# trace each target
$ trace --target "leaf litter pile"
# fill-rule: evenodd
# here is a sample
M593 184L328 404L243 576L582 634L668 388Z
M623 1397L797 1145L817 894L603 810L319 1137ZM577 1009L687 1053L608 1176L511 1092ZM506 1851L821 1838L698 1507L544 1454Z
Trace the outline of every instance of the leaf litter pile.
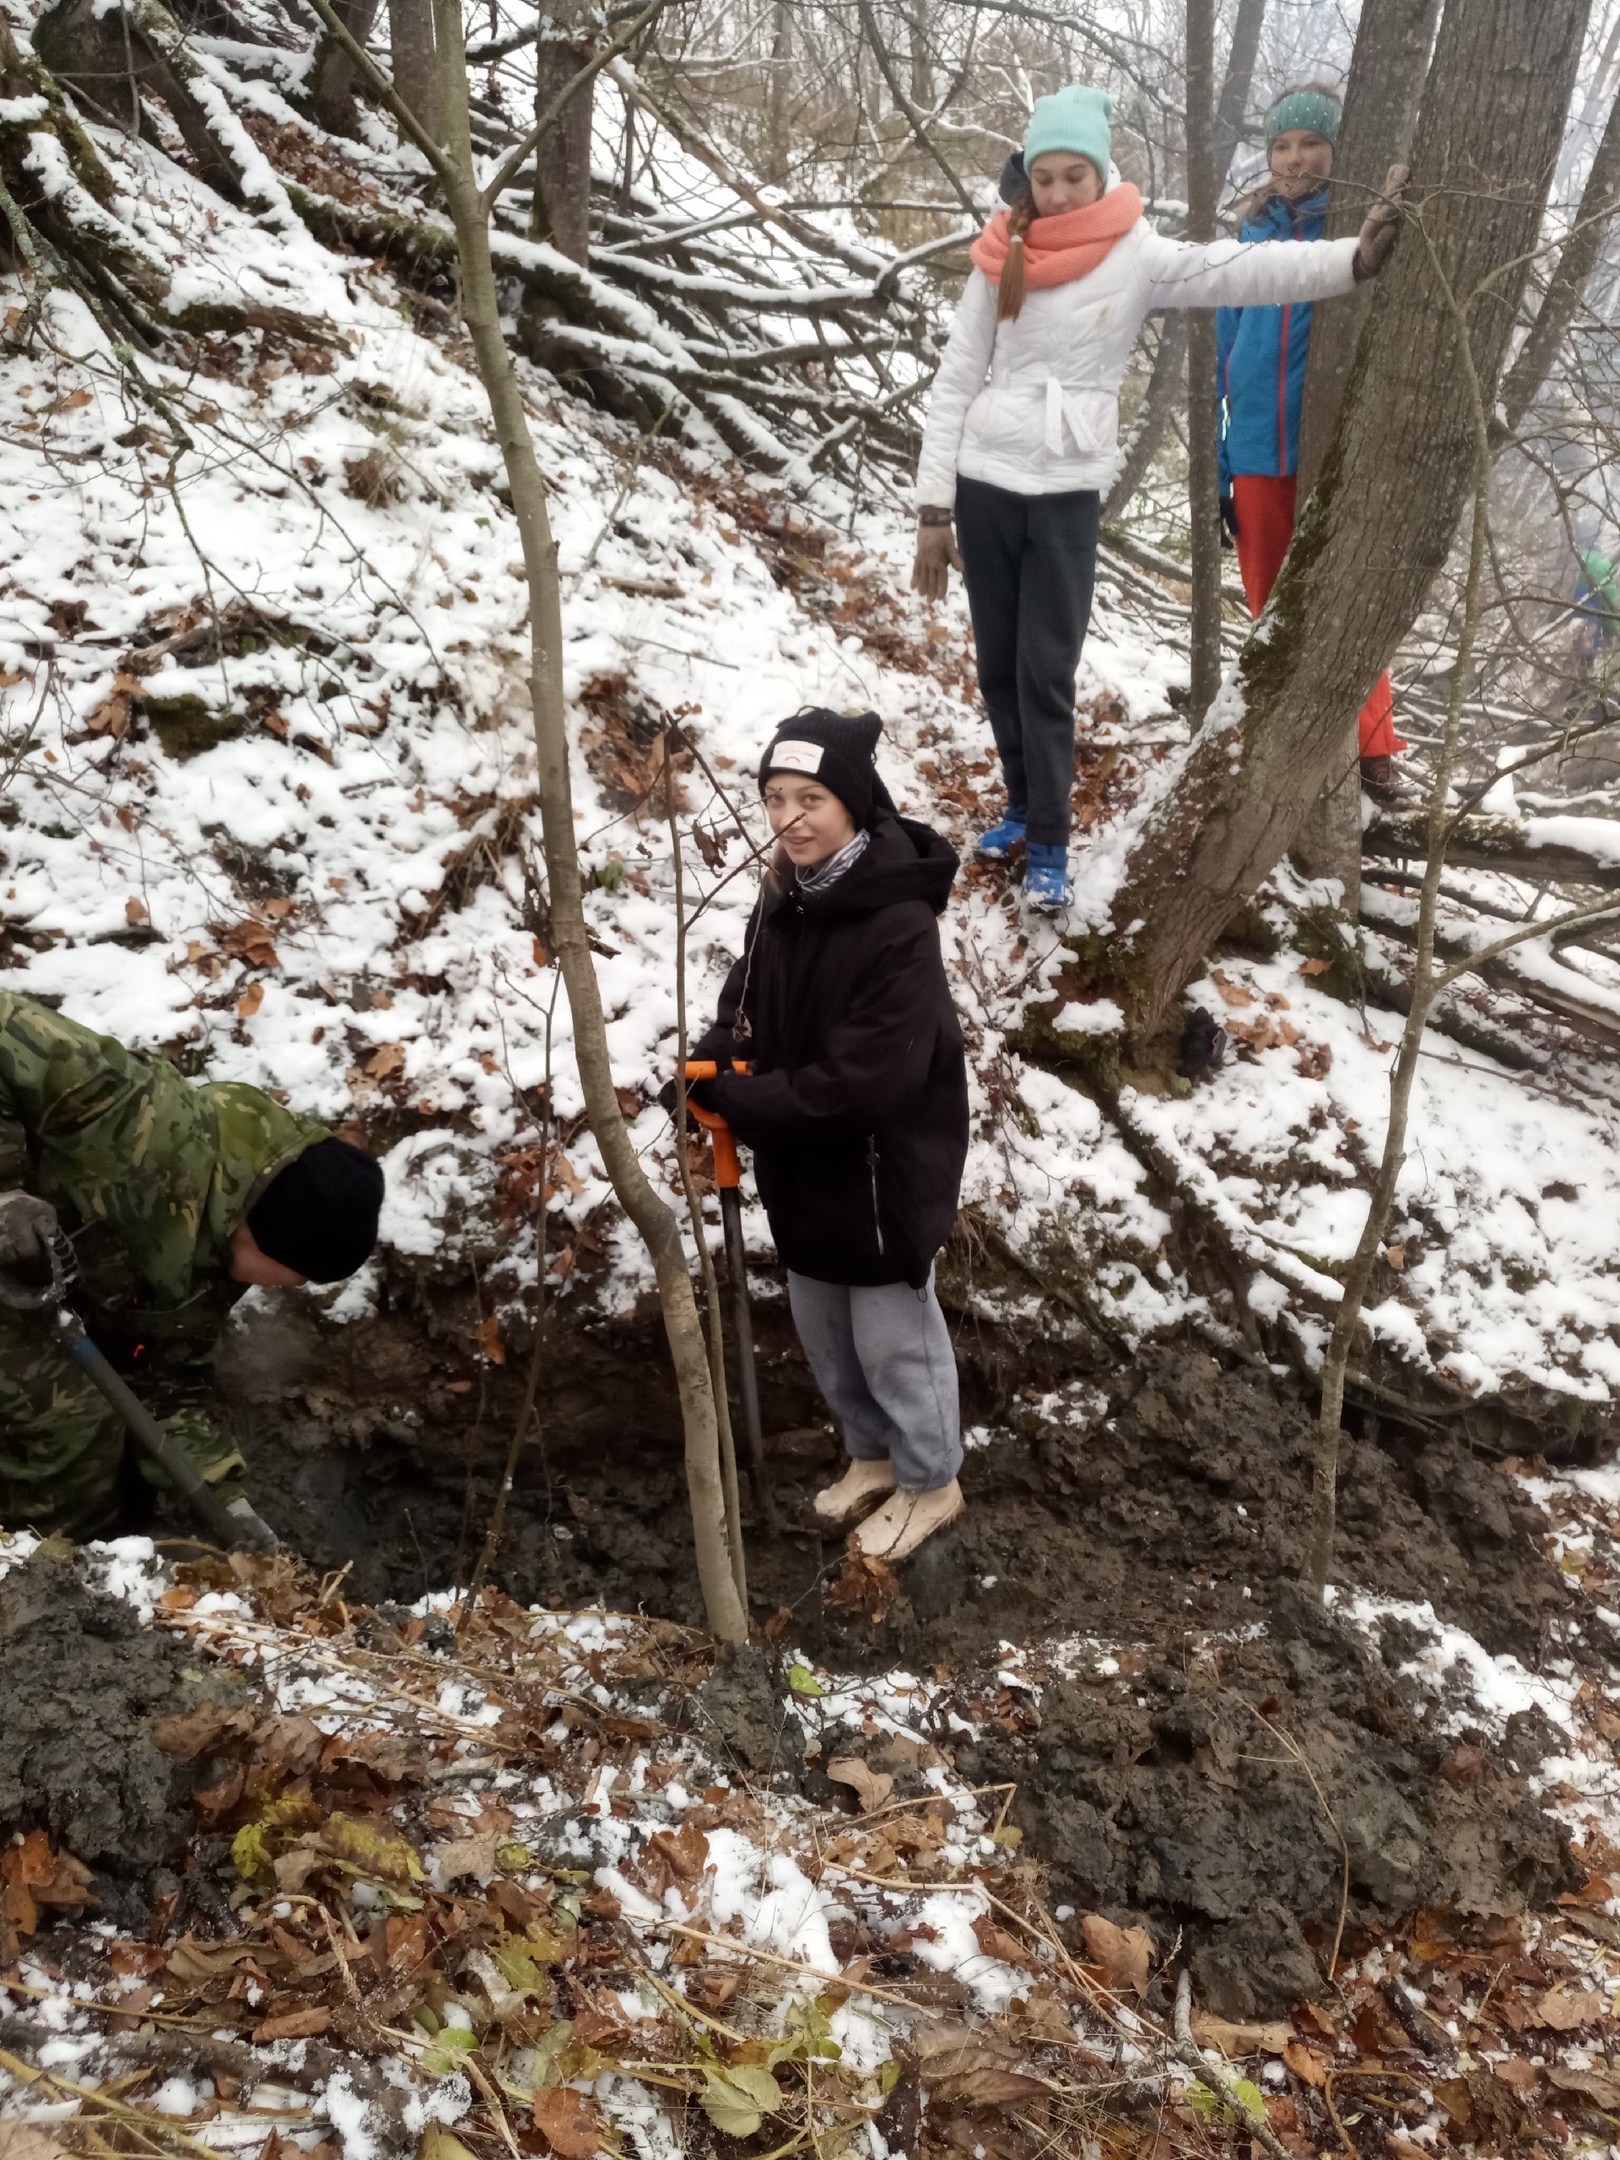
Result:
M646 1616L523 1609L498 1592L368 1610L289 1560L163 1563L144 1539L80 1550L0 1537L0 1644L13 1690L0 1746L0 2160L79 2154L270 2160L497 2160L503 2155L971 2156L1378 2153L1597 2151L1620 2139L1620 2063L1614 2062L1620 1852L1587 1815L1567 1889L1546 1913L1480 1919L1429 1909L1383 1940L1349 1929L1323 1986L1281 2020L1215 2017L1193 1998L1183 1951L1130 1918L1046 1903L1047 1871L1022 1853L1010 1784L975 1787L953 1762L989 1729L1017 1734L1041 1692L1037 1654L1015 1652L984 1699L900 1673L853 1681L792 1656L720 1658L699 1634ZM56 1670L55 1707L29 1680L41 1658ZM134 1675L121 1705L107 1691L118 1668Z

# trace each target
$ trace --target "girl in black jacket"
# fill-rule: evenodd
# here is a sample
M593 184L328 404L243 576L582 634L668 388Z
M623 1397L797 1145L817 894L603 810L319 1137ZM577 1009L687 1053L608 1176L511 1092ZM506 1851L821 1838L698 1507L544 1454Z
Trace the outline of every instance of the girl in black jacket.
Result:
M819 1519L832 1529L866 1517L856 1535L862 1550L896 1563L960 1511L960 1429L954 1352L932 1284L934 1258L954 1223L968 1136L964 1043L946 982L936 920L948 898L958 859L937 832L898 815L872 763L881 723L812 708L782 723L760 762L759 787L780 845L720 1001L717 1023L692 1054L721 1062L721 1077L692 1091L753 1149L756 1179L787 1274L793 1318L819 1387L843 1425L851 1466L815 1503ZM732 1059L751 1062L749 1075L732 1073Z

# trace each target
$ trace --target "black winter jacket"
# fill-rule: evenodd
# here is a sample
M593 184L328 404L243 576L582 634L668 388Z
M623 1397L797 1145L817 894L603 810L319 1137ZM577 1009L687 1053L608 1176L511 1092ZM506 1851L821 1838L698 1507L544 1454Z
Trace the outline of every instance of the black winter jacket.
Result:
M721 1061L722 1076L712 1087L713 1104L753 1152L756 1179L780 1256L788 1269L822 1281L853 1285L926 1284L933 1259L954 1224L969 1133L964 1043L947 985L935 919L946 905L958 858L932 829L880 808L865 853L823 895L801 895L791 865L768 873L744 946L721 995L717 1024L691 1054ZM753 1062L749 1077L729 1072L732 1057Z

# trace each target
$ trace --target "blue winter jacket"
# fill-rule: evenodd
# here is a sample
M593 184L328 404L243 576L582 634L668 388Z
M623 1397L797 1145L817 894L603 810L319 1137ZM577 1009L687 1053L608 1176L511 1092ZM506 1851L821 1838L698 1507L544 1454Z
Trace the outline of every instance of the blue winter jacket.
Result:
M1217 380L1218 384L1221 492L1229 494L1233 474L1290 476L1297 470L1299 422L1313 307L1305 303L1217 310ZM1242 222L1240 237L1244 242L1289 239L1314 242L1324 235L1326 190L1291 205L1274 196Z

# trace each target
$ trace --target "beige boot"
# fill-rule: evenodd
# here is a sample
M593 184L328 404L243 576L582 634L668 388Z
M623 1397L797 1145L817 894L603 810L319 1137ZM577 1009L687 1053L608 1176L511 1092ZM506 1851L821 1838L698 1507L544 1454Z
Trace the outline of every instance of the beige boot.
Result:
M939 1490L916 1493L899 1490L857 1529L853 1541L860 1552L894 1566L911 1556L925 1540L955 1519L963 1511L964 1501L959 1483L955 1480Z
M873 1459L852 1459L844 1475L835 1483L818 1494L814 1502L814 1511L819 1522L830 1528L842 1528L870 1511L882 1499L895 1490L895 1475L891 1461L885 1457Z

